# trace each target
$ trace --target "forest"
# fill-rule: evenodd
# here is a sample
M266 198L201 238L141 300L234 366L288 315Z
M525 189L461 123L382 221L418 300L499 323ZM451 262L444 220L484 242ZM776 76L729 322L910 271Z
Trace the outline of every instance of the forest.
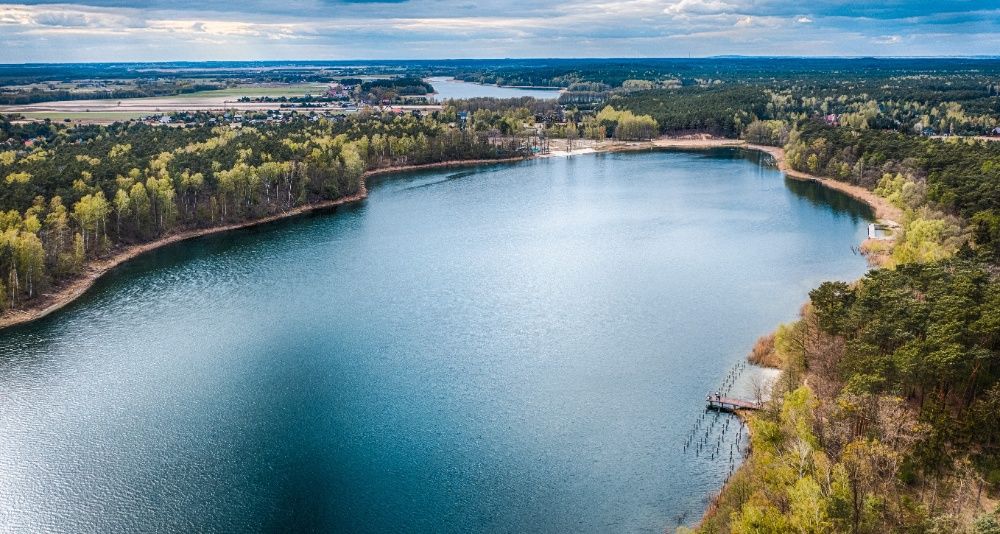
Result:
M996 512L980 511L1000 483L1000 427L995 419L1000 407L1000 285L982 262L968 258L954 258L938 262L905 264L893 269L875 269L857 283L829 282L812 291L799 321L781 327L770 342L784 373L766 410L750 418L752 454L714 503L700 532L860 532L995 532L999 524Z
M370 76L406 77L453 76L462 80L501 85L559 87L568 89L563 103L580 106L615 95L626 97L640 90L709 89L733 86L751 86L807 99L805 105L846 97L858 105L872 99L884 104L897 101L935 105L946 102L959 103L971 114L985 114L988 107L996 115L996 86L1000 77L1000 61L990 58L792 58L710 57L698 58L432 60L364 61L311 61L115 63L15 65L0 65L0 86L8 89L0 98L26 98L56 100L63 98L46 92L63 90L60 84L85 83L95 80L141 85L147 88L159 85L173 95L178 91L169 88L199 84L228 86L240 84L326 82ZM738 99L731 102L747 112L746 103ZM93 92L92 98L102 98L102 92ZM679 129L667 124L664 132Z
M459 79L491 84L566 87L579 82L596 82L619 88L628 80L644 80L655 83L665 80L676 80L685 85L697 85L706 80L738 84L780 84L791 81L806 85L831 82L869 82L877 84L886 79L905 77L912 79L923 76L953 80L966 76L995 78L1000 71L1000 63L991 58L885 58L706 57L702 58L658 58L499 60L458 60L450 62L429 62L421 67L446 70Z
M7 120L0 121L0 148L0 176L0 296L0 309L25 306L49 288L78 274L89 260L105 256L126 245L150 241L179 230L216 225L257 218L324 199L335 199L358 193L364 171L384 167L470 159L492 159L526 155L526 147L515 140L497 140L486 133L450 127L447 118L454 119L454 111L449 117L366 114L342 121L314 120L306 115L278 124L241 127L201 125L182 127L162 127L136 123L117 123L107 126L42 123L14 124Z
M944 86L941 78L933 77L914 79L903 77L875 82L869 79L851 83L830 79L804 84L791 80L761 84L717 84L617 94L610 97L609 104L641 114L650 114L660 123L662 133L701 131L721 136L738 137L753 120L780 120L791 125L810 118L825 117L831 125L845 126L847 130L894 130L904 133L925 134L984 135L997 127L1000 114L1000 78L988 79L977 77L953 79Z
M951 532L1000 533L996 499L1000 493L1000 330L1000 283L997 266L1000 250L1000 143L982 138L955 136L940 138L925 135L926 124L949 132L997 125L996 95L983 102L987 87L967 101L983 115L968 115L959 103L895 101L890 105L873 104L865 120L853 120L848 112L831 121L827 113L848 108L796 109L805 97L765 101L750 87L717 89L734 97L691 113L674 91L659 102L636 100L626 107L649 111L665 123L707 130L722 123L722 133L759 143L785 147L786 163L795 170L864 187L887 199L903 213L893 247L884 251L882 242L866 243L883 265L855 283L829 282L812 291L799 320L780 327L774 335L762 338L754 349L755 360L777 362L783 373L763 411L750 416L751 454L713 503L697 531L746 533L781 532ZM825 100L829 106L845 105L850 99Z

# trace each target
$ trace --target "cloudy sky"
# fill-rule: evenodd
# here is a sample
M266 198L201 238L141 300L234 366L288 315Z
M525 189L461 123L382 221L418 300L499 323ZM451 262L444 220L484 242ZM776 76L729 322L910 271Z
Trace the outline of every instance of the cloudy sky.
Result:
M78 2L42 2L0 5L0 63L82 61L447 58L549 57L678 57L729 54L758 55L1000 55L1000 0L623 0L487 0L244 0L218 3L208 0L82 0Z

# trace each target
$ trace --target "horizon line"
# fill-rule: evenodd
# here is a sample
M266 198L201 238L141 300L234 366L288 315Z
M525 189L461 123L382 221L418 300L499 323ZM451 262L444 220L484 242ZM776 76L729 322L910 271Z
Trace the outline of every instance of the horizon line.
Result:
M584 56L561 57L555 56L448 58L425 58L419 59L381 58L333 59L229 59L109 61L96 60L90 61L67 61L0 63L0 67L61 65L126 65L149 64L259 63L337 63L380 62L391 63L436 62L489 61L544 61L548 60L571 61L635 61L729 59L769 59L776 60L831 59L857 60L866 59L891 60L926 59L952 59L993 60L1000 59L1000 54L950 55L763 55L715 54L702 56L670 56L656 57L622 56L618 57Z

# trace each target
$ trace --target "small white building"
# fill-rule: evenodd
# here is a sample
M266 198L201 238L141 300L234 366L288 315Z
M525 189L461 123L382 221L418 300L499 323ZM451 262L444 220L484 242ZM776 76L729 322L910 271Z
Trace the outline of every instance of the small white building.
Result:
M868 225L868 239L882 241L890 241L894 239L894 230L900 226L894 221L886 220L882 220L876 223L872 223Z

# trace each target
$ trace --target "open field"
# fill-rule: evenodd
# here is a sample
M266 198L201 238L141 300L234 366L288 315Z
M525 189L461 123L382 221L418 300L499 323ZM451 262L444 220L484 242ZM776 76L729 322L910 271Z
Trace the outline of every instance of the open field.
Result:
M303 96L307 94L319 94L325 89L325 85L309 84L291 84L287 85L246 86L169 96L125 99L101 99L56 101L14 106L0 106L0 113L19 113L31 118L98 120L138 118L149 114L188 111L204 111L230 109L239 110L266 110L279 108L281 103L262 103L238 102L238 98L264 96L276 97L287 96Z
M54 121L58 121L68 119L75 121L108 122L120 121L134 119L140 119L148 115L148 113L142 112L134 112L124 111L122 112L112 111L100 112L33 112L19 113L28 119L39 120L49 119Z

